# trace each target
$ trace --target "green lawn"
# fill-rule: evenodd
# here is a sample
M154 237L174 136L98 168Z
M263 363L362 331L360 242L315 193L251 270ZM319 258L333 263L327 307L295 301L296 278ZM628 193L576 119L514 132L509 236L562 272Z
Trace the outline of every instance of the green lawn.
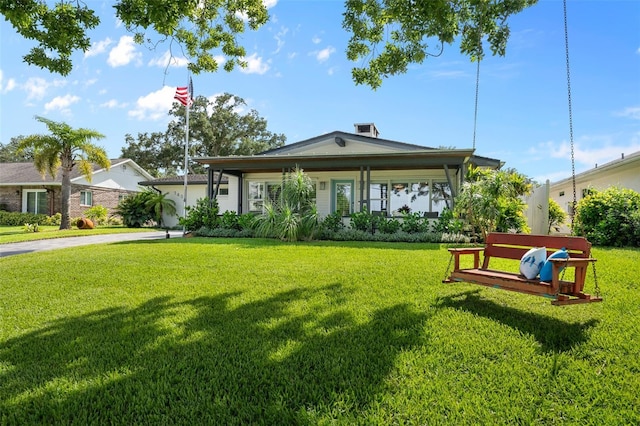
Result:
M57 238L118 233L141 232L155 231L155 228L128 228L121 226L104 226L86 230L75 228L68 230L59 230L59 226L39 226L39 232L25 232L24 226L0 226L0 244L18 242Z
M441 284L449 258L443 246L429 244L320 242L289 244L266 240L182 238L84 247L0 258L0 424L329 424L389 425L394 424L594 424L640 424L640 249L594 249L604 303L554 307L547 299L465 284ZM593 291L593 276L588 276L587 291Z

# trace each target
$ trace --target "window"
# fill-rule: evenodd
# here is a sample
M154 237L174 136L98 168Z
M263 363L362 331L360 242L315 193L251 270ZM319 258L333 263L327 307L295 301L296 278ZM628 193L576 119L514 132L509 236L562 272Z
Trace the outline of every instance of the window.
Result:
M248 210L251 212L262 212L264 201L264 182L249 182L248 187Z
M218 191L218 195L221 196L227 196L229 195L229 191L228 187L220 187Z
M87 206L92 206L92 192L88 191L80 191L80 205Z
M25 196L23 203L23 209L25 212L37 214L48 214L47 203L47 194L46 190L24 190Z
M559 197L563 197L565 195L565 191L560 191L559 193Z
M433 182L433 190L431 207L431 211L441 213L445 209L443 208L451 209L452 205L451 204L452 199L451 188L448 182Z
M382 212L386 215L388 211L388 183L371 183L370 186L370 211Z

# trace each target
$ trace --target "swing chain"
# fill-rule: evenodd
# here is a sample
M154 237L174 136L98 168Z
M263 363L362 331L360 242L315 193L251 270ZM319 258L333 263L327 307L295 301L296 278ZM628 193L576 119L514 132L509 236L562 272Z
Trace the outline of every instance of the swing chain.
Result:
M600 298L600 289L598 283L597 275L596 270L596 266L595 262L591 262L592 264L593 273L595 286L594 291L597 298ZM591 258L591 253L589 253L589 257Z
M443 282L447 282L449 277L449 273L453 259L453 254L450 255L450 256L448 265L446 269L444 277Z

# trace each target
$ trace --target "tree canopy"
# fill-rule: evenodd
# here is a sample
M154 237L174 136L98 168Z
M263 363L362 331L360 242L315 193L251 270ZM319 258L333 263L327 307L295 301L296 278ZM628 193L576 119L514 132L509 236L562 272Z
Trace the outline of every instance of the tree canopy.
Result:
M196 97L189 113L189 157L244 155L250 155L283 146L286 141L285 135L273 133L267 129L267 121L252 109L246 112L246 102L240 97L225 92L212 100L202 96ZM185 106L175 103L169 114L176 118L170 122L165 133L139 134L137 141L130 135L126 136L126 145L122 150L123 157L130 158L157 177L174 174L183 168L184 134L186 111ZM190 164L190 173L203 173L205 169L195 164Z
M0 162L29 162L33 161L33 149L20 149L20 145L25 136L20 136L11 138L9 143L5 144L0 143Z
M430 0L426 1L406 0L346 0L346 9L343 15L343 26L351 35L347 48L347 58L353 61L367 62L363 67L353 67L352 74L355 84L365 84L375 89L382 84L382 79L392 75L405 73L411 63L421 63L429 56L440 56L445 44L451 44L458 38L460 42L460 51L475 61L485 57L482 41L486 37L493 55L504 55L509 34L508 17L538 2L535 0Z
M94 163L109 170L111 163L104 149L96 145L91 141L104 138L102 134L94 130L82 128L75 129L63 122L57 122L41 117L36 117L36 120L46 125L50 133L43 135L39 134L28 136L19 143L19 151L25 150L33 152L34 166L43 176L48 173L54 178L60 168L62 172L61 190L62 188L61 202L62 206L61 211L62 216L60 229L71 229L70 219L71 171L77 166L81 174L90 182L92 177Z
M189 68L194 73L217 71L218 65L213 53L218 49L225 57L224 69L230 71L237 65L244 66L245 49L239 45L237 38L248 27L255 30L268 21L269 15L262 0L209 0L205 2L196 0L117 0L113 6L115 15L134 36L135 42L154 44L160 41L176 42L190 59ZM59 1L54 4L40 0L8 0L0 2L0 12L20 35L37 43L23 58L26 63L66 76L73 68L71 57L75 51L86 51L92 46L88 31L98 26L100 20L95 11L82 1Z

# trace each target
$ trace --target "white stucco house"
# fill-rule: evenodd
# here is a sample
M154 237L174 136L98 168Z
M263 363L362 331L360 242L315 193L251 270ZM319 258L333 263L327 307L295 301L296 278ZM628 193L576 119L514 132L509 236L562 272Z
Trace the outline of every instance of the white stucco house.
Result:
M439 149L380 138L380 134L374 123L354 124L354 133L335 131L258 154L249 156L201 157L193 160L208 167L206 183L201 175L189 177L187 189L187 205L193 205L197 199L207 196L217 198L221 213L228 210L238 214L262 212L264 202L277 196L284 175L297 167L302 168L315 184L317 208L321 218L338 210L345 218L354 212L366 210L389 216L397 214L402 207L434 219L447 207L452 208L453 199L459 190L467 168L471 165L499 169L502 165L500 160L475 155L473 149ZM156 180L140 183L150 185L174 198L179 215L183 215L183 177L167 181ZM177 225L177 218L163 218L168 226Z
M576 193L576 201L578 202L585 197L589 188L593 188L599 190L603 190L609 187L614 186L631 189L640 193L640 151L628 155L622 154L620 158L601 165L596 164L594 168L588 170L575 175ZM550 198L557 202L567 213L572 213L573 195L573 180L571 176L565 179L550 184ZM570 232L566 226L561 229L561 232Z
M185 204L184 197L184 176L172 176L143 181L139 182L140 185L149 187L163 194L166 194L167 198L175 202L176 210L176 215L170 216L163 213L163 224L167 227L177 227L179 224L179 217L183 217ZM208 194L208 174L189 174L187 177L187 206L192 206L196 205L197 201L206 197L213 198L213 196ZM230 184L227 176L223 175L221 180L216 199L221 213L228 211L237 212L237 207L234 197L229 196L229 191L237 192L237 181L232 179ZM219 177L216 174L212 179L217 182Z

